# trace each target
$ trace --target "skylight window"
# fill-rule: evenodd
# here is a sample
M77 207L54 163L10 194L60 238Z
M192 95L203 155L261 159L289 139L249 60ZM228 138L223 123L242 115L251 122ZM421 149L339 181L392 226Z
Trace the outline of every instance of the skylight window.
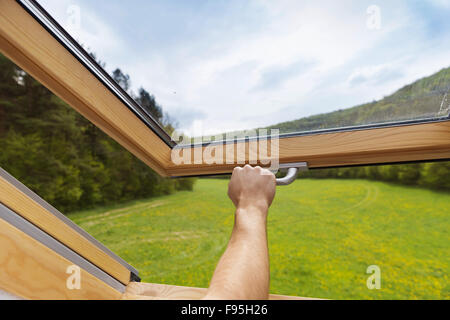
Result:
M180 133L193 137L262 128L276 128L283 134L302 133L362 126L385 125L396 123L438 120L449 116L450 72L450 23L448 19L450 8L440 1L412 2L380 1L376 6L366 2L341 2L329 1L313 3L293 1L287 2L210 2L200 1L187 4L182 1L110 2L106 5L95 1L72 1L40 0L39 2L75 40L96 57L110 75L118 68L131 79L125 90L133 97L138 97L140 88L146 88L161 108L178 124L177 129Z

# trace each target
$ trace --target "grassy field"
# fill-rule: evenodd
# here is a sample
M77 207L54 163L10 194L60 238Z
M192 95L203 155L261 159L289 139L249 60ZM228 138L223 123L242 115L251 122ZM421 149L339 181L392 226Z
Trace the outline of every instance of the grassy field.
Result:
M277 194L269 213L268 226L271 268L271 293L339 299L418 299L450 299L450 195L420 189L361 180L298 180L290 186L277 188ZM194 192L181 192L177 194L71 214L70 218L139 270L143 281L190 286L207 287L217 262L224 250L233 224L233 207L226 195L228 180L214 179L202 179L197 181ZM369 265L378 265L381 270L381 290L369 290L366 285L367 277L366 270Z

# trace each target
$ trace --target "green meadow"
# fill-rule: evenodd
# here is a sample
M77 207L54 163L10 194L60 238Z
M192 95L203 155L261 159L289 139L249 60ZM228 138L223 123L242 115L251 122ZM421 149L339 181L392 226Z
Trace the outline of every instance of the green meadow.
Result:
M450 299L450 195L423 189L363 180L301 179L289 186L278 187L274 202L269 212L268 227L271 270L271 293L334 299ZM233 205L226 195L228 179L198 179L193 192L182 191L175 194L69 214L70 218L139 270L142 281L189 286L207 287L217 262L225 249L233 224ZM368 290L366 283L369 276L366 271L370 264L379 266L381 273L381 289Z

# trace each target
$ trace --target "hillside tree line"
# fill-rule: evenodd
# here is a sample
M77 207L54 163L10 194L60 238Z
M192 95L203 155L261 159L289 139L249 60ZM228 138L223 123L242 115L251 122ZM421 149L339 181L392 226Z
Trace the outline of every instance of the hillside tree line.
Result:
M320 178L366 179L383 181L411 186L418 186L445 192L450 192L450 161L443 161L441 162L413 163L409 164L380 165L343 168L339 168L312 170L301 174L301 177Z
M270 127L279 129L281 133L307 131L387 122L391 121L410 120L415 119L448 117L450 110L450 66L429 76L425 77L403 87L392 94L379 100L357 106L277 124ZM450 161L439 162L386 165L331 169L312 170L301 175L314 178L342 178L353 179L357 178L386 181L411 186L420 186L442 191L450 191Z

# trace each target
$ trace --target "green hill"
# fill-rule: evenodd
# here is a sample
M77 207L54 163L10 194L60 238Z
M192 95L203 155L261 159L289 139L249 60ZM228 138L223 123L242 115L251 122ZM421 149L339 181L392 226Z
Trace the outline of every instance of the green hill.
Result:
M316 115L274 125L268 128L278 128L281 133L299 132L333 128L338 128L359 125L425 118L440 118L448 116L450 107L450 66L430 76L418 80L411 84L405 86L394 93L380 100L333 112ZM420 163L331 169L313 170L303 174L302 177L321 178L330 178L369 179L386 181L408 185L417 185L444 191L450 191L450 161L443 162Z
M383 123L393 121L410 120L422 118L436 118L448 115L450 106L448 97L445 104L442 103L444 98L450 89L450 66L430 76L418 80L411 84L405 86L394 93L380 100L328 113L315 115L291 121L279 123L271 126L268 128L277 128L283 133L307 131L379 123Z

